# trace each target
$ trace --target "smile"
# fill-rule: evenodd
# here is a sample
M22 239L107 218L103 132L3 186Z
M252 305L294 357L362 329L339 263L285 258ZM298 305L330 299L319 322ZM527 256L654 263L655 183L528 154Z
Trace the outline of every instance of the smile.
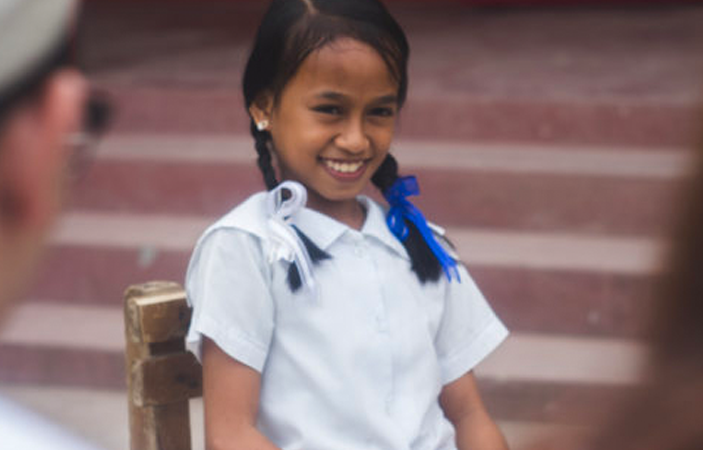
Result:
M364 160L358 161L345 161L326 159L322 158L322 163L329 169L335 172L342 174L354 174L358 172L365 164Z

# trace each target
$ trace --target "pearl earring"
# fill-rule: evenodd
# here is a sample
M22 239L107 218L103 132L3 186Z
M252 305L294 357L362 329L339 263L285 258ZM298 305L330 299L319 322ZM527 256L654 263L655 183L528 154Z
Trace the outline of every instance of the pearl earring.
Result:
M257 122L256 126L258 130L259 131L263 131L267 129L269 125L269 124L268 120L262 120L258 122Z

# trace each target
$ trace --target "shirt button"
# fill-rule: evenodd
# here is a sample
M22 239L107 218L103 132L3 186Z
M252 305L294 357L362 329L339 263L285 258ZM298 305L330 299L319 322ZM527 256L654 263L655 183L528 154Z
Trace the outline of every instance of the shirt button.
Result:
M355 256L360 257L362 257L364 254L363 250L360 246L356 246L354 249L354 252Z

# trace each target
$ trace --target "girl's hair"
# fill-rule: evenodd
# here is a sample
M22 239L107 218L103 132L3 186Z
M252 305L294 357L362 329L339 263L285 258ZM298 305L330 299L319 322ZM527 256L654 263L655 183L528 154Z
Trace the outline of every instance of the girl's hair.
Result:
M379 0L273 0L259 27L254 45L246 66L243 78L243 93L247 110L263 95L271 95L275 106L283 90L308 55L339 38L351 38L364 43L378 51L398 85L398 106L402 107L407 95L409 47L403 30ZM441 266L415 226L408 222L409 236L403 243L412 261L412 267L421 282L436 281L441 273ZM268 190L273 189L279 184L272 164L270 132L258 130L252 117L250 127L258 157L257 162ZM372 178L372 182L384 193L398 178L398 166L394 157L389 154ZM330 257L297 229L314 263ZM300 277L294 265L290 266L288 281L293 291L300 287Z

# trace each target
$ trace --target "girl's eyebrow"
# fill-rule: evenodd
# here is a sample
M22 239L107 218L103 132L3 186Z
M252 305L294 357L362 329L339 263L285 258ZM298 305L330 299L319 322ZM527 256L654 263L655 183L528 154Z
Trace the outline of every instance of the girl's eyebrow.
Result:
M316 95L315 97L322 99L337 101L343 101L349 97L339 92L331 91L325 91ZM397 95L392 94L381 96L373 100L373 103L380 104L397 103L398 99Z
M325 92L318 93L315 97L323 99L340 101L345 99L346 97L345 95L338 92L330 91L323 91Z
M388 95L382 96L376 99L374 103L382 104L397 103L398 101L398 96L394 94L390 94Z

